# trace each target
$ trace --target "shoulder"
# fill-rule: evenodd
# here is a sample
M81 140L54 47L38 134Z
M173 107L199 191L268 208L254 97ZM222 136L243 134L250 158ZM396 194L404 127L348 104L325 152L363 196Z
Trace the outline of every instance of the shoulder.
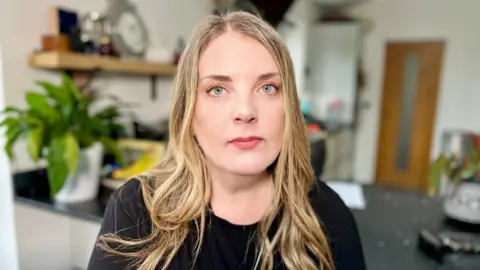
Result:
M365 270L365 265L363 251L357 225L354 217L351 211L345 204L338 194L325 183L321 181L317 181L313 187L309 195L311 204L319 219L326 233L332 252L333 258L335 262L337 270L349 269L356 270Z
M141 182L142 180L135 178L131 179L124 184L113 193L110 199L110 200L114 200L119 203L122 204L143 203L143 198L141 188Z
M121 231L129 237L136 238L141 238L148 234L150 217L142 194L141 179L131 179L123 185L111 195L104 214L104 218L102 226L103 233L117 233Z
M113 193L108 204L122 207L126 210L132 210L129 212L141 212L146 208L142 193L141 182L142 180L134 178L128 181Z
M141 180L135 179L131 179L111 195L106 207L103 220L100 229L99 236L108 236L111 240L111 235L113 234L125 240L132 240L143 239L148 236L151 230L150 223L150 218L143 199L141 188ZM98 245L93 249L87 269L91 270L128 269L135 261L130 258L111 253ZM115 250L121 246L119 242L108 240L108 243L103 239L99 238L97 244L106 244L111 248ZM137 251L137 247L135 247L130 251Z
M334 223L337 221L347 218L354 217L353 216L350 210L345 204L338 194L332 189L323 181L316 181L311 190L309 194L309 198L312 206L319 217L325 225L330 225L327 223Z

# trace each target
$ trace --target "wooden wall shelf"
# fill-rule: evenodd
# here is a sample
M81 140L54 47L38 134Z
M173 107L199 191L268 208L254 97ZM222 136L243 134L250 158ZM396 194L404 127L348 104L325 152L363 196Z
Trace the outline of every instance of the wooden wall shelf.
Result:
M31 54L29 58L29 65L36 68L58 70L85 71L98 71L136 75L155 76L169 76L173 77L176 73L176 66L172 64L161 64L148 62L137 60L127 60L108 57L93 56L74 53L62 52L41 52Z

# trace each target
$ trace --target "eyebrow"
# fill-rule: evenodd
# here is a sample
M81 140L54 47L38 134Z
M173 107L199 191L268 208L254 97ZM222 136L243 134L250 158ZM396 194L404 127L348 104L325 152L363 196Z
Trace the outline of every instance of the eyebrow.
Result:
M226 75L218 75L212 74L214 75L208 75L201 78L200 79L199 81L201 81L205 79L212 79L225 82L231 82L232 80L232 78ZM266 80L276 76L280 76L278 72L270 72L268 73L263 74L259 76L258 76L257 80Z

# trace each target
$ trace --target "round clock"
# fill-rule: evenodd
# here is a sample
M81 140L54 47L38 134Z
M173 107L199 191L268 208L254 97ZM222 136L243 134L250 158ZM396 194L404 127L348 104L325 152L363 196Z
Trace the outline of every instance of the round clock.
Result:
M107 15L110 20L112 28L111 39L113 45L116 51L123 57L136 57L138 58L143 57L148 48L149 44L148 32L142 19L137 12L134 6L126 0L109 0L109 7L107 13Z

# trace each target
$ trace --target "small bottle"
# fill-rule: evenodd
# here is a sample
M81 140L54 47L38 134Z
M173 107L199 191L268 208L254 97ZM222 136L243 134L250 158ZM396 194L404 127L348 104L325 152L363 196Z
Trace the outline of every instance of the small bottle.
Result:
M101 38L101 42L98 50L100 55L104 56L108 56L117 57L118 55L114 49L109 37L108 36L104 36Z
M105 18L104 17L102 26L103 28L102 35L100 41L100 43L98 49L98 53L103 56L107 56L118 57L118 54L115 49L111 41L110 35L111 35L112 30L111 26L111 22L107 19Z

